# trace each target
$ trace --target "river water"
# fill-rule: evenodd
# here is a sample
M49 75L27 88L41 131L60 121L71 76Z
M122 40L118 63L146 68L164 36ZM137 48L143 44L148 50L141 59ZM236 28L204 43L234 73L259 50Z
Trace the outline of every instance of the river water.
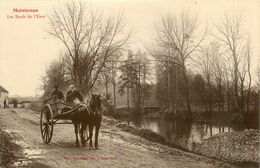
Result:
M140 128L148 129L152 131L165 137L167 141L169 141L174 144L188 150L192 150L197 143L201 143L203 140L208 138L214 135L219 134L225 132L229 132L241 130L244 128L239 128L231 125L227 125L215 122L216 123L210 122L198 122L186 123L182 121L177 121L175 120L171 121L167 121L163 119L159 119L147 118L141 117L143 118L135 119L129 123L132 125L136 126Z

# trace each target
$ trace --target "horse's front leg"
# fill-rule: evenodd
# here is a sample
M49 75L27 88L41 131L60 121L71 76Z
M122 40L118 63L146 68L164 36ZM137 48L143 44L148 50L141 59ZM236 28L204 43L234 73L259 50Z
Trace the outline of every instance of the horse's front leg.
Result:
M89 141L90 139L89 144L89 148L93 148L92 140L93 132L93 124L91 124L93 123L89 124Z
M101 124L102 117L101 116L97 116L95 123L95 144L94 144L96 149L98 149L98 141L99 131Z
M80 134L82 146L86 147L86 142L84 134L84 132L86 129L87 125L86 124L82 124L80 130Z
M97 125L95 127L95 143L94 146L95 144L95 149L98 149L98 140L100 125L102 124L97 123Z
M78 132L78 125L80 125L76 122L73 122L75 131L76 139L76 147L79 147Z

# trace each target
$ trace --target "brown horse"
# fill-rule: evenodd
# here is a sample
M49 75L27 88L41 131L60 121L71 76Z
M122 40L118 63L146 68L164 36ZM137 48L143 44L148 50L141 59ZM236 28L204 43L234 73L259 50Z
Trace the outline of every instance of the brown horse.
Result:
M78 147L79 145L78 134L80 135L82 146L86 146L86 141L90 140L89 145L90 148L93 148L92 139L93 133L93 129L95 126L95 143L94 143L96 150L98 147L98 141L99 131L101 124L102 117L101 112L101 102L100 95L92 95L89 105L84 104L80 104L72 115L71 119L74 125L76 137L76 146ZM87 126L89 126L89 137L85 140L84 132L86 131Z
M70 118L72 122L74 125L75 132L76 138L76 146L79 147L79 141L78 134L80 135L82 146L86 146L86 143L84 137L84 133L86 125L88 125L90 122L90 116L91 118L90 112L90 108L85 104L80 104L79 106L78 104L76 108L75 106L75 111L71 114Z
M95 128L95 141L94 146L95 144L95 149L98 149L98 141L99 131L101 124L102 119L101 110L101 102L100 95L92 95L92 98L90 102L91 115L90 119L89 128L89 140L90 138L89 147L92 148L93 146L92 141L93 131L94 126Z

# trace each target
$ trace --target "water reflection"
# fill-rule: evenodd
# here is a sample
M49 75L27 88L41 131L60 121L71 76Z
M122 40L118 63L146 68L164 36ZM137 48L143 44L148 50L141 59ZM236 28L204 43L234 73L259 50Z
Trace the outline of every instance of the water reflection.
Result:
M211 136L221 133L226 132L230 132L235 130L237 130L230 126L231 125L226 125L222 123L206 122L197 122L189 123L181 121L175 120L171 121L167 121L162 119L140 118L138 118L129 123L131 124L141 128L148 129L165 137L167 141L169 141L181 147L185 148L189 150L192 150L194 144L199 143L200 143L205 139L209 138Z

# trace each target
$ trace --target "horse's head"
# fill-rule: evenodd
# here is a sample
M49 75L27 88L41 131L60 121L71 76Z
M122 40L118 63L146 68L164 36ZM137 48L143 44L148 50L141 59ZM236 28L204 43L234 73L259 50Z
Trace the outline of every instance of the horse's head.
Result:
M100 111L101 107L101 100L100 95L92 95L92 97L90 101L90 107L92 111Z

